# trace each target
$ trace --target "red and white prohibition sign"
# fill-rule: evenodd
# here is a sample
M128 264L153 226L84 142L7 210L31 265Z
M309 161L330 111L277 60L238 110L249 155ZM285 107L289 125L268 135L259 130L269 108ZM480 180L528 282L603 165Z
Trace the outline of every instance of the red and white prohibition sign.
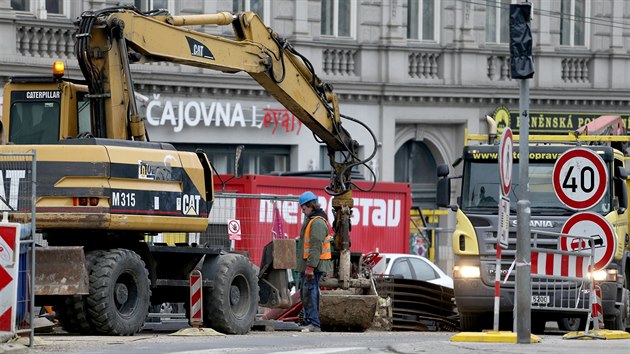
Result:
M503 130L503 131L499 147L499 154L498 159L501 184L501 191L502 195L507 196L509 195L511 189L512 183L513 155L513 137L512 130L508 127Z
M616 249L616 245L613 228L607 220L602 216L598 214L590 212L581 212L573 215L566 221L562 228L561 233L570 235L583 236L589 236L593 237L594 258L594 266L595 270L604 269L613 259ZM564 251L572 251L580 249L585 250L590 250L590 245L586 244L586 240L568 237L561 237L559 248Z
M230 219L227 223L229 240L241 240L241 229L240 220L234 219Z
M606 192L608 183L608 171L602 158L592 150L583 148L574 148L564 152L555 163L552 176L552 182L554 190L558 198L562 203L571 208L577 210L584 210L589 209L594 206L602 199Z

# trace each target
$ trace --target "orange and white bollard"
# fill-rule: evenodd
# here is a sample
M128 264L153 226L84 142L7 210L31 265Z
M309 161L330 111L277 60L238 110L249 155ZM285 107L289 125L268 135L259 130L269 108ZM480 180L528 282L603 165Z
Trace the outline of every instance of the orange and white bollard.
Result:
M593 330L599 330L604 329L603 315L602 304L602 300L601 289L599 285L594 286L595 291L595 295L591 310L592 311L593 325Z

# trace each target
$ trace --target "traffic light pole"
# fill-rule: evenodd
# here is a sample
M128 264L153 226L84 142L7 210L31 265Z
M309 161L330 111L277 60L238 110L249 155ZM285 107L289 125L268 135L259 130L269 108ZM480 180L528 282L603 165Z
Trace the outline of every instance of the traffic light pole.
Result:
M529 196L529 83L528 79L521 79L520 86L519 117L520 121L519 138L519 177L520 197L517 203L517 227L516 264L515 309L514 308L515 328L517 335L517 343L531 343L531 338L531 268L530 261L531 257L530 218L531 214Z
M531 215L529 196L529 80L534 74L534 68L532 50L532 44L533 40L530 27L532 12L532 4L526 0L522 4L510 4L510 38L511 74L513 79L518 79L520 83L519 112L519 179L520 195L517 204L517 236L515 265L516 275L515 290L514 326L517 333L517 344L531 343L531 267L530 263L531 253L530 219Z

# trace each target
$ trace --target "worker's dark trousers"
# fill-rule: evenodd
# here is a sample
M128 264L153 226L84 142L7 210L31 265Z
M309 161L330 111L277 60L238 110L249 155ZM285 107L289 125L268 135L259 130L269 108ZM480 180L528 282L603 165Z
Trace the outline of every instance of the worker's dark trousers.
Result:
M319 272L314 272L314 276L311 280L306 278L302 272L301 296L304 313L304 325L312 325L317 327L321 327L319 316L319 297L320 293L319 288L319 283L323 273Z

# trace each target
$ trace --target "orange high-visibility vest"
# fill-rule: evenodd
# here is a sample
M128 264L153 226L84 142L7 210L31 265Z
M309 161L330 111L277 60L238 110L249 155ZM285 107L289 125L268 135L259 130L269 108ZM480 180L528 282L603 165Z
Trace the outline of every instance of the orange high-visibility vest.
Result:
M328 232L323 243L322 252L320 256L320 260L329 260L332 258L331 251L331 244L332 234L330 225L326 219L320 216L316 216L310 220L307 225L304 236L304 249L303 258L307 260L310 255L310 230L312 222L316 219L320 218L325 221L328 228Z

